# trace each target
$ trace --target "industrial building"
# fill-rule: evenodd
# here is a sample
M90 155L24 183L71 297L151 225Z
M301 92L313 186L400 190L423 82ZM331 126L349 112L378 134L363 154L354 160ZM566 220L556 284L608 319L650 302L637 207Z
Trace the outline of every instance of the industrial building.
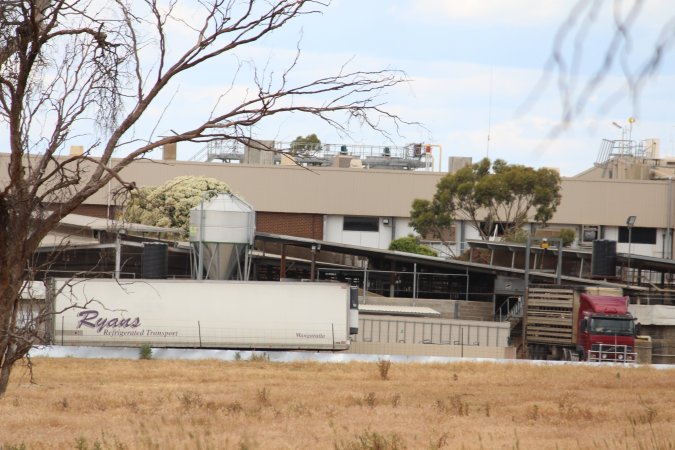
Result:
M210 157L211 162L183 161L172 159L136 161L122 172L123 178L140 186L155 186L181 175L202 175L225 181L237 195L253 206L256 211L256 227L258 231L382 249L386 249L391 241L414 232L408 224L412 201L417 198L430 199L444 173L436 171L421 157L415 157L414 152L397 154L392 149L388 159L402 161L387 168L367 165L370 156L334 153L332 166L289 163L289 158L254 150L255 158L244 149L239 158L219 159ZM675 218L672 177L675 173L675 160L659 159L657 149L644 150L645 143L622 148L623 141L609 141L601 148L610 147L593 167L578 176L562 178L562 202L548 226L550 230L572 228L577 238L571 248L589 249L595 239L617 240L617 253L629 253L627 218L633 216L637 219L631 227L631 254L672 259ZM116 206L109 193L116 190L115 182L110 189L102 190L87 200L77 212L84 215L104 218L114 213ZM458 220L448 232L449 252L458 256L468 249L468 241L479 239L479 234L464 221ZM471 163L471 158L450 157L451 167ZM404 167L424 166L426 170L400 170ZM531 223L529 232L537 233L537 225ZM0 154L0 163L6 163L8 156ZM164 153L175 158L174 150ZM648 144L654 147L656 140L649 140ZM446 248L430 242L441 250ZM330 159L324 155L322 161Z
M139 186L155 186L181 175L209 176L226 182L234 193L255 209L255 241L250 253L251 278L266 280L347 280L362 287L363 305L386 305L385 309L367 311L359 337L362 347L372 349L374 336L393 353L423 352L418 348L404 346L437 343L435 354L476 356L482 353L470 349L494 342L507 349L500 330L476 331L476 338L450 332L451 321L491 321L508 318L512 299L521 295L526 271L524 245L479 241L479 234L463 221L456 221L448 232L449 248L432 241L427 243L448 253L437 258L386 251L391 241L414 233L408 223L412 201L417 198L430 199L444 173L434 171L424 145L354 150L347 146L328 146L320 152L309 152L293 161L270 142L271 152L245 148L209 146L204 161L175 161L175 148L166 148L163 160L137 160L122 172L122 178ZM639 144L611 141L603 144L597 165L580 175L562 179L562 202L545 231L530 223L530 235L554 236L557 229L572 228L576 237L571 247L565 251L533 249L534 265L530 274L531 282L631 286L635 300L672 305L673 198L671 171L675 164L659 158L656 140ZM119 206L113 203L114 182L109 189L98 191L77 212L82 216L66 219L55 233L69 234L78 226L79 241L59 263L59 270L71 273L93 267L100 272L139 277L147 275L144 265L155 243L171 242L171 230L117 223L111 217ZM166 248L168 277L192 277L195 273L194 247L177 241ZM598 240L616 241L615 276L599 279L591 273L592 243ZM400 327L401 317L420 322L410 328L414 341L394 340L391 327ZM450 167L460 167L471 159L451 157ZM507 357L507 350L500 350L491 356ZM46 243L44 254L48 254L52 244ZM666 356L674 352L664 346ZM9 155L0 155L1 164ZM671 338L665 331L664 342Z

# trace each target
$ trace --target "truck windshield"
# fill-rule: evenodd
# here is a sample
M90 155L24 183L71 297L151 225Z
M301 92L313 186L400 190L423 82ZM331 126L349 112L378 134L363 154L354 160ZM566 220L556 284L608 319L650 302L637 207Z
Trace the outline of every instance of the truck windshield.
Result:
M590 332L594 334L616 335L629 336L634 335L634 324L633 320L627 319L605 318L591 318L590 323Z

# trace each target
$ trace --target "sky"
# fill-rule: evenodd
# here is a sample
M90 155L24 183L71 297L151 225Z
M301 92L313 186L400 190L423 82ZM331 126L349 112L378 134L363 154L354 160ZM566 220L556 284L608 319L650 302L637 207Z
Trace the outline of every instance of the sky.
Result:
M595 164L602 139L635 139L660 138L662 156L675 156L673 101L675 93L675 66L672 54L667 53L656 74L645 83L636 103L632 102L620 61L636 73L651 53L662 27L674 11L667 1L647 0L633 24L630 46L620 47L620 58L597 89L586 96L585 108L560 131L563 120L563 104L558 84L558 73L546 66L553 52L555 36L575 5L576 1L506 0L458 1L454 0L334 0L321 14L305 17L250 48L251 57L258 61L287 61L299 45L301 52L298 71L308 77L335 73L344 64L357 69L398 69L404 71L409 81L383 97L387 108L409 122L418 122L422 126L405 126L398 130L391 128L389 137L355 127L349 136L343 136L323 124L298 116L269 121L252 131L257 138L289 142L297 136L316 133L324 143L348 143L378 145L405 145L412 142L437 143L435 158L442 158L445 169L447 156L470 156L475 161L486 156L536 167L556 167L563 176L573 176ZM583 87L598 70L614 32L614 13L625 18L633 0L598 2L601 6L580 47L582 51L574 69L568 69L573 99L580 96ZM583 10L561 49L561 56L569 68L574 62L574 39L578 34ZM539 81L549 75L549 82L541 89L534 89ZM629 117L637 119L631 126ZM623 9L614 10L618 3Z
M250 131L254 138L290 142L296 137L316 133L323 143L403 146L410 143L435 144L436 163L447 169L448 156L467 156L476 161L484 157L505 159L508 163L557 168L563 176L573 176L595 164L602 139L660 139L662 157L675 157L675 114L672 106L675 93L675 64L670 46L666 46L657 71L642 84L636 101L632 101L625 74L635 74L644 66L675 11L668 0L479 0L332 0L320 13L303 16L269 36L203 67L200 71L181 77L150 109L147 122L133 129L139 135L161 136L186 127L210 111L218 100L221 107L231 98L251 92L249 64L276 78L292 61L299 47L301 54L290 81L304 81L334 74L346 67L351 70L395 69L403 71L409 80L379 97L386 109L417 125L386 126L387 136L355 125L346 136L323 123L299 114L265 120ZM627 40L619 43L614 62L591 91L584 90L605 61L605 53L615 33L614 19L633 18ZM175 55L190 37L174 25L169 36ZM189 1L180 1L174 12L189 24L194 14ZM178 145L178 157L187 160L204 145L184 143ZM581 98L583 107L567 122L563 120L565 100L575 107ZM564 70L558 71L550 62L555 48L559 48L558 59ZM556 37L567 20L565 39L556 47ZM567 21L573 8L579 4L585 5L572 21ZM594 5L598 6L590 26L584 21ZM635 4L642 5L638 15L627 13ZM88 131L78 130L77 139L82 140ZM227 90L229 95L223 100L220 95ZM72 139L68 144L83 144Z

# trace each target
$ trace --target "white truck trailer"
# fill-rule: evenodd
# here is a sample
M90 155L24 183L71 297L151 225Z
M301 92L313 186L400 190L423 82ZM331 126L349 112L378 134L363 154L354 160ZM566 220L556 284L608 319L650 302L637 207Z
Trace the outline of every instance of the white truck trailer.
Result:
M206 348L255 349L344 350L350 347L350 335L358 333L357 297L347 285L335 283L256 282L173 280L52 279L48 284L47 295L54 310L51 341L56 345L105 346L136 346Z

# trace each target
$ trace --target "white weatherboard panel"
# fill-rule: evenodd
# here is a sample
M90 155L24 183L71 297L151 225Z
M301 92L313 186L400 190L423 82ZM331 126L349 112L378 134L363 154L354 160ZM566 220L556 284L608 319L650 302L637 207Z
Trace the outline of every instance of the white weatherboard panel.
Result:
M663 305L629 305L629 311L641 325L646 325L675 326L675 306Z
M53 342L58 345L136 346L144 344L160 347L319 349L345 349L349 347L348 315L349 311L348 290L346 285L334 283L308 283L148 280L127 281L123 280L90 279L86 280L56 280L54 287L55 296L54 305L57 314L54 320Z

